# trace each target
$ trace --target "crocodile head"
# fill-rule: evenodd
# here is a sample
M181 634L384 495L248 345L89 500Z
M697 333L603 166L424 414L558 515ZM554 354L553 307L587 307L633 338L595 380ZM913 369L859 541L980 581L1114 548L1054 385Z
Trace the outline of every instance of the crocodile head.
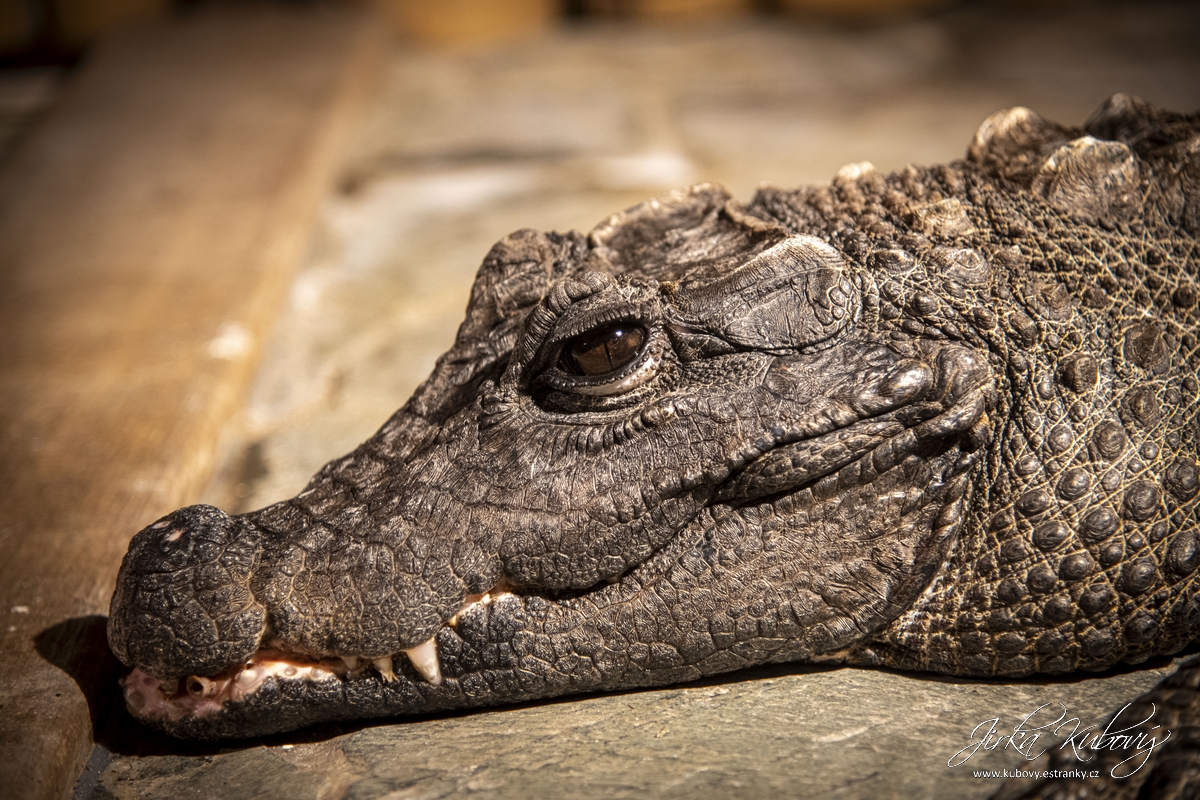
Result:
M135 669L124 681L127 706L140 719L177 735L204 738L261 734L323 721L505 703L566 693L672 683L763 662L801 660L899 664L942 634L929 625L915 645L901 616L931 594L962 538L1015 501L988 491L1011 448L1012 409L1038 385L1014 376L1036 359L1037 312L1051 320L1070 299L1034 287L1014 226L1043 224L1066 180L1040 191L1033 178L1001 174L1032 151L1059 156L1070 131L1048 124L981 132L972 161L885 177L861 166L841 172L832 186L792 192L764 191L746 208L712 185L680 191L612 217L588 235L519 231L496 244L481 266L457 340L412 399L358 450L325 466L296 498L238 517L208 506L184 507L134 536L112 602L108 639L119 658ZM1134 192L1118 181L1121 199L1076 190L1074 226L1094 226L1125 207ZM973 673L969 660L924 660L925 666ZM1027 305L1014 300L1014 288L1037 295ZM1096 161L1089 150L1068 167Z

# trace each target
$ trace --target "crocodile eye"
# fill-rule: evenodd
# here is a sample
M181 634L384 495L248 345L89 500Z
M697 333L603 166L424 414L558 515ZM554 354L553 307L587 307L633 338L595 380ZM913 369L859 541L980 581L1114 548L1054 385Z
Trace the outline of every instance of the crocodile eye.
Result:
M596 328L566 342L561 351L558 367L566 374L589 377L601 377L615 372L628 365L636 359L647 339L646 330L635 324L627 322L615 322Z

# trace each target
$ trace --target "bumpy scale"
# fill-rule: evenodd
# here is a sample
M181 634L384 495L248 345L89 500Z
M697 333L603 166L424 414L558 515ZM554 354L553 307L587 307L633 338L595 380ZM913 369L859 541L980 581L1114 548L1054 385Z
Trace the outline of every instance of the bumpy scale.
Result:
M124 682L130 710L145 722L182 737L250 736L323 721L512 702L573 692L668 684L766 662L818 660L1008 678L1102 668L1183 649L1200 631L1198 499L1197 274L1200 221L1200 116L1164 112L1118 94L1075 130L1018 107L985 120L964 161L882 175L865 163L842 169L829 186L762 191L745 207L711 184L676 192L614 216L587 235L519 231L496 244L481 266L458 338L411 400L357 451L324 467L298 497L240 517L193 505L156 522L134 537L114 594L108 638L120 659L136 669ZM1152 780L1183 780L1197 768L1176 760Z

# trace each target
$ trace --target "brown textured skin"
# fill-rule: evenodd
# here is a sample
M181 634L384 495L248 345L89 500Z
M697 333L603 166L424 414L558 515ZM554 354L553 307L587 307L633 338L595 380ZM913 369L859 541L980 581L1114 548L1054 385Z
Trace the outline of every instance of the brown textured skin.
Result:
M1196 638L1200 608L1195 592L1200 543L1197 519L1197 317L1200 214L1200 116L1156 111L1135 99L1116 95L1080 129L1063 128L1018 109L985 121L966 161L890 174L844 169L830 186L762 192L744 208L714 186L695 187L617 215L587 236L520 231L497 244L483 263L458 340L406 406L356 452L325 467L298 498L234 519L211 507L184 508L134 537L113 600L109 639L121 660L163 678L215 673L247 657L265 640L316 655L388 655L435 637L446 681L433 688L400 658L394 683L365 672L324 685L282 680L208 718L150 721L176 735L209 738L257 734L321 721L493 704L574 692L671 683L769 661L820 660L1005 678L1096 669L1178 651ZM614 397L588 395L556 366L562 343L612 319L636 322L650 333L642 356L659 364L646 381ZM467 597L502 581L515 593L446 624Z
M990 414L994 434L953 548L932 586L859 657L894 666L967 674L1012 676L1102 668L1118 661L1137 662L1151 654L1178 649L1193 637L1200 608L1193 603L1192 576L1200 556L1196 525L1197 391L1195 210L1180 207L1170 191L1196 171L1196 128L1180 120L1175 136L1189 137L1163 147L1161 131L1133 143L1140 154L1131 179L1101 218L1075 211L1099 201L1046 203L1036 190L989 195L990 185L965 167L903 172L868 194L864 183L791 193L766 193L755 203L800 228L813 216L846 220L842 249L879 264L880 317L897 317L915 339L960 340L986 347L997 389ZM968 245L992 264L982 286L942 280L921 267L889 270L886 257L875 258L883 239L921 261L937 261L938 247ZM950 205L976 230L948 241L919 222L924 210ZM1029 175L998 168L977 141L971 159L1028 186ZM1083 133L1047 125L1044 153ZM1106 116L1125 109L1101 108L1086 130L1109 134ZM889 201L910 226L863 220L886 215ZM1153 156L1171 158L1191 147L1191 162L1165 164Z

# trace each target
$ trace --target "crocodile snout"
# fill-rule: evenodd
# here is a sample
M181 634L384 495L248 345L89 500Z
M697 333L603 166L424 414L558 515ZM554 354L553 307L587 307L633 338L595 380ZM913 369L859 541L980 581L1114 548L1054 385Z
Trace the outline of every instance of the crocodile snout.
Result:
M108 630L109 644L119 659L163 680L190 675L211 675L250 657L258 649L266 629L266 611L249 590L251 578L260 559L262 534L245 518L231 517L213 506L197 505L177 510L136 534L121 566L111 606Z

